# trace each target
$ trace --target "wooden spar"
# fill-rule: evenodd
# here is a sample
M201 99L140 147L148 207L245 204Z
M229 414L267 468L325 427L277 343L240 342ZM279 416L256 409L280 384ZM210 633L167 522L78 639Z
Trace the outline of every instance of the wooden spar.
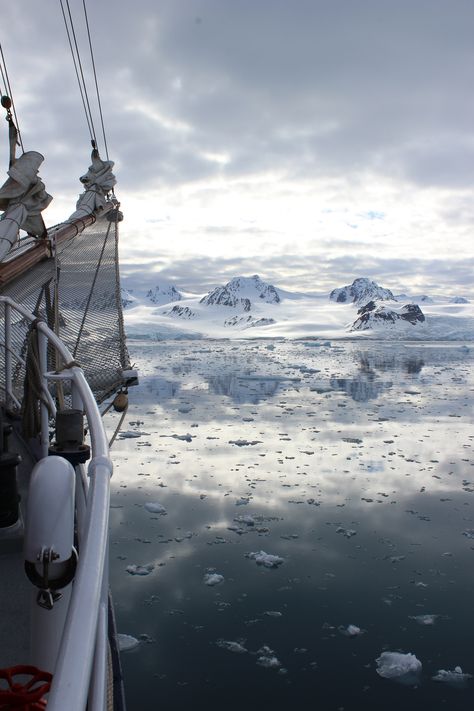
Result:
M37 243L7 262L0 263L0 289L31 268L36 264L52 256L50 239L39 239ZM63 224L57 228L50 230L48 237L54 239L57 244L75 236L98 220L95 214L89 214L82 218L79 218L71 222ZM113 208L113 204L106 204L105 209L101 212L101 216L105 214Z
M0 264L0 289L17 277L32 267L37 263L50 256L49 242L45 239L43 239L9 262Z

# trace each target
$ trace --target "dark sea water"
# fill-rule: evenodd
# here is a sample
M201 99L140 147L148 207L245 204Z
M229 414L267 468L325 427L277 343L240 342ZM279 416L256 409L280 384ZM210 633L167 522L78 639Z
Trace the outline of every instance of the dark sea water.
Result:
M112 449L115 466L112 488L110 575L120 633L139 640L134 649L122 653L129 711L202 709L316 709L324 711L467 710L473 707L474 680L454 673L454 683L433 681L440 669L474 674L474 461L473 456L474 344L404 344L304 341L258 341L131 342L131 354L140 372L140 385L130 391L130 407L122 433ZM422 666L418 674L396 680L379 676L376 660L385 651L415 654ZM262 550L264 559L274 568L257 563Z

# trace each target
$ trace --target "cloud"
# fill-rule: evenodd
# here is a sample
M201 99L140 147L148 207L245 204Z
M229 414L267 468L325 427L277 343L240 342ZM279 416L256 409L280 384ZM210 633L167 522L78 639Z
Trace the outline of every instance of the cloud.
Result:
M469 90L474 56L472 33L474 6L470 0L399 0L395 3L388 0L294 0L200 0L194 4L143 0L135 6L123 3L94 3L88 8L110 156L116 162L117 192L133 225L124 225L123 261L137 264L162 249L162 262L183 265L182 281L211 283L213 276L205 273L205 263L226 275L236 252L237 265L260 264L285 281L291 272L300 289L311 284L310 270L300 265L318 262L319 278L325 285L342 279L342 265L358 274L378 268L402 281L430 283L428 268L443 282L465 282L473 213L469 203L474 181L474 98ZM40 172L55 200L47 213L57 222L66 204L74 201L80 188L78 178L89 165L89 138L59 7L51 8L32 0L4 7L4 25L13 28L3 42L25 145L47 156ZM80 6L72 4L101 150L103 145ZM194 273L187 256L200 254ZM7 167L6 135L0 157Z
M452 296L465 296L471 292L474 267L474 259L454 261L448 267L435 259L395 259L373 258L368 261L356 255L350 255L336 258L318 259L290 253L283 264L281 257L265 257L249 259L245 257L219 258L211 259L203 257L183 258L171 261L161 259L127 263L122 266L122 278L125 288L152 288L162 281L172 283L179 289L197 294L206 293L216 286L224 284L236 275L248 276L257 273L265 280L280 288L290 291L301 291L323 294L350 283L357 277L367 277L396 293L404 293Z

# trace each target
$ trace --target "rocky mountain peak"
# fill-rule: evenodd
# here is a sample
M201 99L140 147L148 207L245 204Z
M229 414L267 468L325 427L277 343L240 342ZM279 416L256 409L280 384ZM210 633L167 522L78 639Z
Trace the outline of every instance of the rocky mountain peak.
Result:
M241 276L232 278L226 285L217 287L201 299L201 303L209 306L216 305L234 307L242 307L245 311L249 311L253 302L259 299L267 303L279 303L281 299L276 288L272 285L265 282L257 275L249 277Z
M425 316L420 308L417 304L410 303L405 305L400 309L396 311L382 304L378 304L374 301L370 301L358 310L358 317L351 327L351 330L365 330L382 325L391 325L400 322L407 322L414 326L425 321Z
M149 289L146 293L146 298L154 304L159 305L182 300L182 295L173 285L165 284L160 285L156 285L153 289Z
M340 303L355 303L362 306L370 301L385 300L394 300L394 294L388 289L381 287L375 282L367 278L358 278L350 285L334 289L330 294L330 299Z

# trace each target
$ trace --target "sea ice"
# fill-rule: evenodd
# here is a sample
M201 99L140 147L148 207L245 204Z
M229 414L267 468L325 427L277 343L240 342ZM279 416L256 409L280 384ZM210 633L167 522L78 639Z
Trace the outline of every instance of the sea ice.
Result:
M144 566L132 564L126 567L126 571L131 575L146 576L152 572L154 568L154 564L148 564Z
M422 614L424 615L410 616L408 617L418 623L418 624L426 626L434 625L439 615L433 614Z
M338 629L344 635L349 637L353 637L361 635L365 633L365 630L364 630L357 626L350 623L347 627L339 626Z
M230 641L219 639L216 644L220 647L234 653L238 653L240 654L245 653L248 651L244 646L245 640L237 641Z
M456 666L453 671L449 670L438 670L437 674L431 678L434 680L447 683L454 686L462 686L466 684L468 679L473 677L468 673L463 673L461 666Z
M245 524L248 526L254 526L255 524L255 520L252 516L248 515L243 515L235 517L234 516L234 521Z
M252 552L246 555L247 557L256 561L257 565L262 565L269 568L276 568L284 562L284 559L278 556L268 554L262 550L258 552Z
M221 575L216 573L206 573L204 576L203 580L204 584L208 585L209 586L215 586L220 584L224 582L224 576Z
M345 529L342 527L338 527L336 530L337 533L342 533L345 537L350 538L356 535L357 533L358 532L352 529Z
M157 502L148 502L144 504L144 508L149 512L152 513L165 515L167 512L164 506L161 504Z
M395 680L408 685L412 685L416 684L422 668L422 664L413 653L387 652L382 652L380 656L376 659L377 667L376 671L381 677Z
M118 633L117 636L118 643L120 651L129 651L136 648L140 643L140 641L131 635L123 634Z
M257 659L257 664L263 667L268 668L281 668L281 663L278 659L274 654L273 650L266 645L264 646L258 650L257 654L261 655Z
M183 435L174 434L170 436L173 438L181 441L192 442L193 436L188 433L187 433Z
M140 437L144 434L148 434L140 431L124 431L119 434L119 439L135 438L139 438Z

